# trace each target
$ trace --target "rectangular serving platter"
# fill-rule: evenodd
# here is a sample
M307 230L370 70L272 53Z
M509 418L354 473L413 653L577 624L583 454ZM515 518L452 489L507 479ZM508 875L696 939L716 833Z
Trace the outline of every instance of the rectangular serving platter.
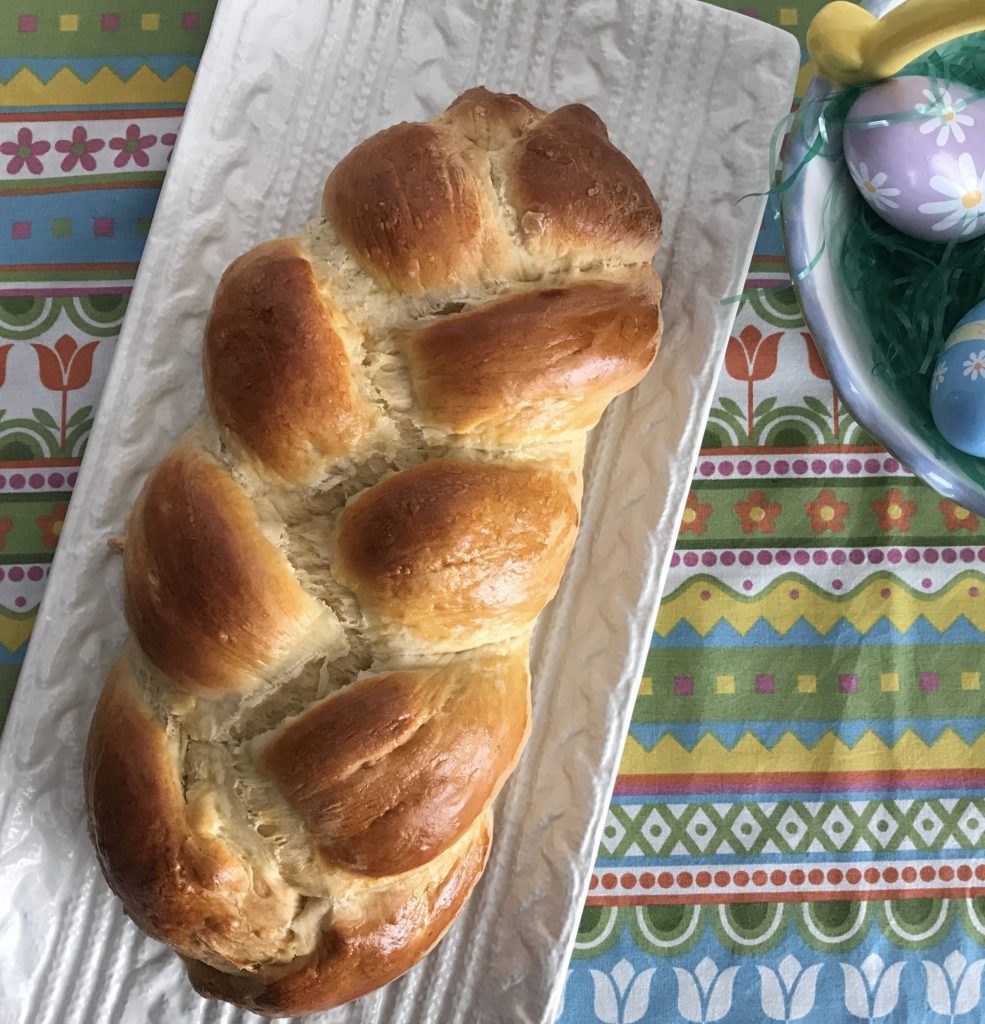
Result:
M533 730L525 755L498 803L493 855L482 882L442 944L408 975L372 996L308 1020L337 1024L428 1024L494 1022L550 1024L560 1008L568 963L679 520L736 307L722 299L740 292L763 210L763 199L742 197L767 187L769 138L789 107L800 52L793 36L694 0L351 0L221 0L149 236L124 325L0 747L0 1022L6 1024L131 1024L259 1021L255 1016L195 996L175 955L131 926L100 876L85 832L80 767L87 725L107 668L124 640L119 560L108 548L146 475L199 410L201 332L217 279L229 261L258 241L298 230L315 212L323 177L358 140L397 121L427 119L472 84L523 94L543 108L584 101L603 117L615 142L638 164L663 208L665 241L656 261L665 283L663 348L653 369L637 390L615 402L590 440L582 531L558 596L541 617L533 649Z

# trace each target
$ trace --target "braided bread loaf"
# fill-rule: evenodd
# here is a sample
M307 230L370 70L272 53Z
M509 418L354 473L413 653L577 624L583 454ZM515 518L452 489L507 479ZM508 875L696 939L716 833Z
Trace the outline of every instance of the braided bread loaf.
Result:
M90 829L106 878L137 925L181 954L197 991L272 1016L327 1008L366 993L408 970L448 928L484 867L490 842L493 800L521 753L529 720L528 644L536 617L555 592L577 533L585 436L611 399L640 381L655 356L660 334L659 280L650 264L660 235L660 212L640 174L610 143L602 121L582 105L545 114L521 98L473 88L430 123L398 125L363 142L330 174L320 217L297 237L261 244L228 267L215 297L203 344L207 412L151 474L126 524L125 605L133 639L109 675L91 725L84 772Z

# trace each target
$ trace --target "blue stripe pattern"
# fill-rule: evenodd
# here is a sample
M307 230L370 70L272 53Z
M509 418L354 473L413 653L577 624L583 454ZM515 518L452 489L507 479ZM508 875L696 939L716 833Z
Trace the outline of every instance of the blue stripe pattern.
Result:
M144 246L145 236L139 229L139 222L153 217L160 186L150 185L146 188L98 189L86 193L74 192L34 195L0 194L0 255L5 263L24 264L100 262L110 263L138 262ZM54 220L65 220L71 224L71 236L54 237ZM30 224L30 238L18 238L18 224ZM97 234L109 231L109 224L96 222L112 220L112 234Z

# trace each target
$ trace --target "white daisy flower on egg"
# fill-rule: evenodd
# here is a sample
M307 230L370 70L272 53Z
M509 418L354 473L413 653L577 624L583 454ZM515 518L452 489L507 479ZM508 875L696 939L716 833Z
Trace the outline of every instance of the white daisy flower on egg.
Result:
M884 172L870 174L869 169L866 163L860 162L858 167L850 166L850 172L858 187L864 191L867 201L876 209L898 209L899 205L893 198L899 196L901 191L897 188L887 187L888 175Z
M929 100L929 104L917 104L916 111L928 118L920 127L920 132L926 135L937 131L936 145L943 146L947 144L952 134L959 144L963 144L966 138L964 128L974 126L975 120L971 115L964 112L968 105L965 99L952 100L949 89L937 94L925 88L922 94Z
M965 377L970 377L971 381L976 381L980 376L985 378L985 349L976 354L972 354L963 364L963 372Z
M943 215L942 219L933 225L933 230L940 232L947 231L964 221L961 234L968 234L975 230L980 218L985 216L985 174L978 174L972 154L964 153L959 157L956 176L935 175L930 182L931 189L946 197L946 200L920 204L919 212L932 216Z
M937 391L943 383L948 367L946 362L941 361L935 370L932 379L933 390Z

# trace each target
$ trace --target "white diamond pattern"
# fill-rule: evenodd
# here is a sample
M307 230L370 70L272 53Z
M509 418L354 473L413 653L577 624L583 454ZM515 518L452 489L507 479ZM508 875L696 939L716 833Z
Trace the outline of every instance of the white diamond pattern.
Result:
M736 841L747 850L751 850L763 829L748 807L744 807L735 819L732 828L733 835Z
M717 830L714 823L701 807L700 807L687 824L685 831L700 852L704 853L715 836Z
M626 830L623 824L613 813L610 808L607 816L600 843L603 852L608 855L613 855L625 836Z
M868 830L875 849L885 849L899 829L896 819L892 816L884 805L880 803L877 809L871 817L868 824Z
M778 826L779 838L791 851L795 850L799 845L808 831L808 825L793 807L789 807L779 819Z
M914 820L913 830L920 837L922 841L929 845L933 843L943 828L943 823L937 813L928 804L918 808Z
M734 809L739 812L729 825L717 812L722 805L615 805L608 814L600 842L599 856L667 856L674 857L752 853L797 854L855 850L860 853L909 852L931 849L981 848L985 843L985 803L949 800L952 810L965 804L959 819L952 826L942 813L943 803L932 799L817 804L818 815L811 815L808 803L788 803L779 819L762 825L760 813L776 804L746 804ZM909 811L906 822L900 821L897 811ZM873 813L866 819L865 811L870 805Z
M835 806L825 818L821 827L822 832L828 843L840 850L849 839L852 833L852 823L839 806Z
M655 854L660 852L662 847L671 833L671 828L658 809L652 808L641 830L643 836L651 845Z
M959 830L974 846L978 846L985 831L985 815L980 807L968 806L962 814L957 823Z

